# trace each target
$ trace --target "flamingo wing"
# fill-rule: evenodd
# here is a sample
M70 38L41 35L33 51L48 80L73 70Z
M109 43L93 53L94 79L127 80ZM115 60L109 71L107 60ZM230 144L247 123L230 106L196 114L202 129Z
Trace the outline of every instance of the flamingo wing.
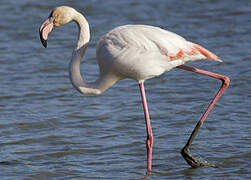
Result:
M110 31L100 38L97 48L97 56L100 64L105 67L105 63L99 61L109 61L109 65L113 64L115 68L121 76L142 80L150 78L161 74L187 62L205 59L211 59L220 61L218 57L209 51L197 44L187 41L182 37L169 31L156 27L144 25L124 25L116 28Z

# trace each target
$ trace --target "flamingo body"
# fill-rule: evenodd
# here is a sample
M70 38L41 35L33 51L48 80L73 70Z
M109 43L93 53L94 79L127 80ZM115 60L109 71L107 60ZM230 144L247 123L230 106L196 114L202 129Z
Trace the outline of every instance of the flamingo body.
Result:
M187 62L210 58L215 60L219 60L217 56L211 53L200 46L185 40L183 37L169 31L156 27L144 25L126 25L115 28L101 37L97 45L97 58L101 71L113 74L119 77L120 79L129 78L135 79L139 81L143 81L145 80L161 74ZM209 53L201 53L201 49Z

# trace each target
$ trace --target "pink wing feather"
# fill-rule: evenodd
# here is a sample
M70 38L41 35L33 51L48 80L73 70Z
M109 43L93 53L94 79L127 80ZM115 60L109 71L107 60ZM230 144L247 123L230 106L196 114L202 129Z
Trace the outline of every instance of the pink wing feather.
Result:
M212 60L213 60L217 61L222 62L219 58L218 56L217 56L213 53L199 45L194 43L190 43L194 46L191 46L194 48L206 57L207 59Z

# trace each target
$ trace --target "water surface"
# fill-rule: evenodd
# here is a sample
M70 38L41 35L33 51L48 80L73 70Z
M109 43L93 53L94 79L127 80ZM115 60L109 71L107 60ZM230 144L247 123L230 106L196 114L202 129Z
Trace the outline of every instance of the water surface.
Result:
M98 69L95 58L95 47L98 37L110 29L119 25L130 24L147 24L161 27L177 33L189 40L200 44L216 53L225 63L218 63L207 61L196 62L189 65L229 76L232 84L220 99L201 128L190 150L202 158L222 165L222 168L210 168L206 167L195 169L190 168L182 158L179 152L185 143L196 123L221 84L220 81L181 70L175 69L156 78L146 81L146 89L155 140L153 152L153 175L148 179L247 179L251 177L251 132L250 98L251 86L250 45L251 35L251 1L222 0L170 1L159 0L119 1L111 0L69 1L1 0L0 5L1 18L0 25L0 173L1 179L141 179L145 176L146 159L145 140L146 136L143 112L137 83L133 80L124 80L119 82L99 97L88 96L79 94L70 84L67 68L73 47L76 40L77 27L73 24L69 24L52 32L49 38L47 50L43 48L39 40L38 28L53 8L59 5L69 5L84 13L90 25L92 37L81 68L82 73L88 81L96 79Z

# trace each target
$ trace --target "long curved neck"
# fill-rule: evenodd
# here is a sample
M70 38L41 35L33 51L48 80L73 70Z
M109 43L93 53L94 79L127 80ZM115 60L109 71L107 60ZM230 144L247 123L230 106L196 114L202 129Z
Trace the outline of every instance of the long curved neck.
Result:
M117 80L111 76L100 74L99 73L99 78L94 82L89 83L85 82L81 76L80 69L80 64L86 49L88 45L88 43L90 39L90 32L88 23L82 14L78 13L77 12L75 16L73 19L77 24L79 29L78 36L78 40L75 49L73 50L72 57L69 67L69 71L70 79L72 84L80 93L87 94L99 95L100 94L114 84Z

